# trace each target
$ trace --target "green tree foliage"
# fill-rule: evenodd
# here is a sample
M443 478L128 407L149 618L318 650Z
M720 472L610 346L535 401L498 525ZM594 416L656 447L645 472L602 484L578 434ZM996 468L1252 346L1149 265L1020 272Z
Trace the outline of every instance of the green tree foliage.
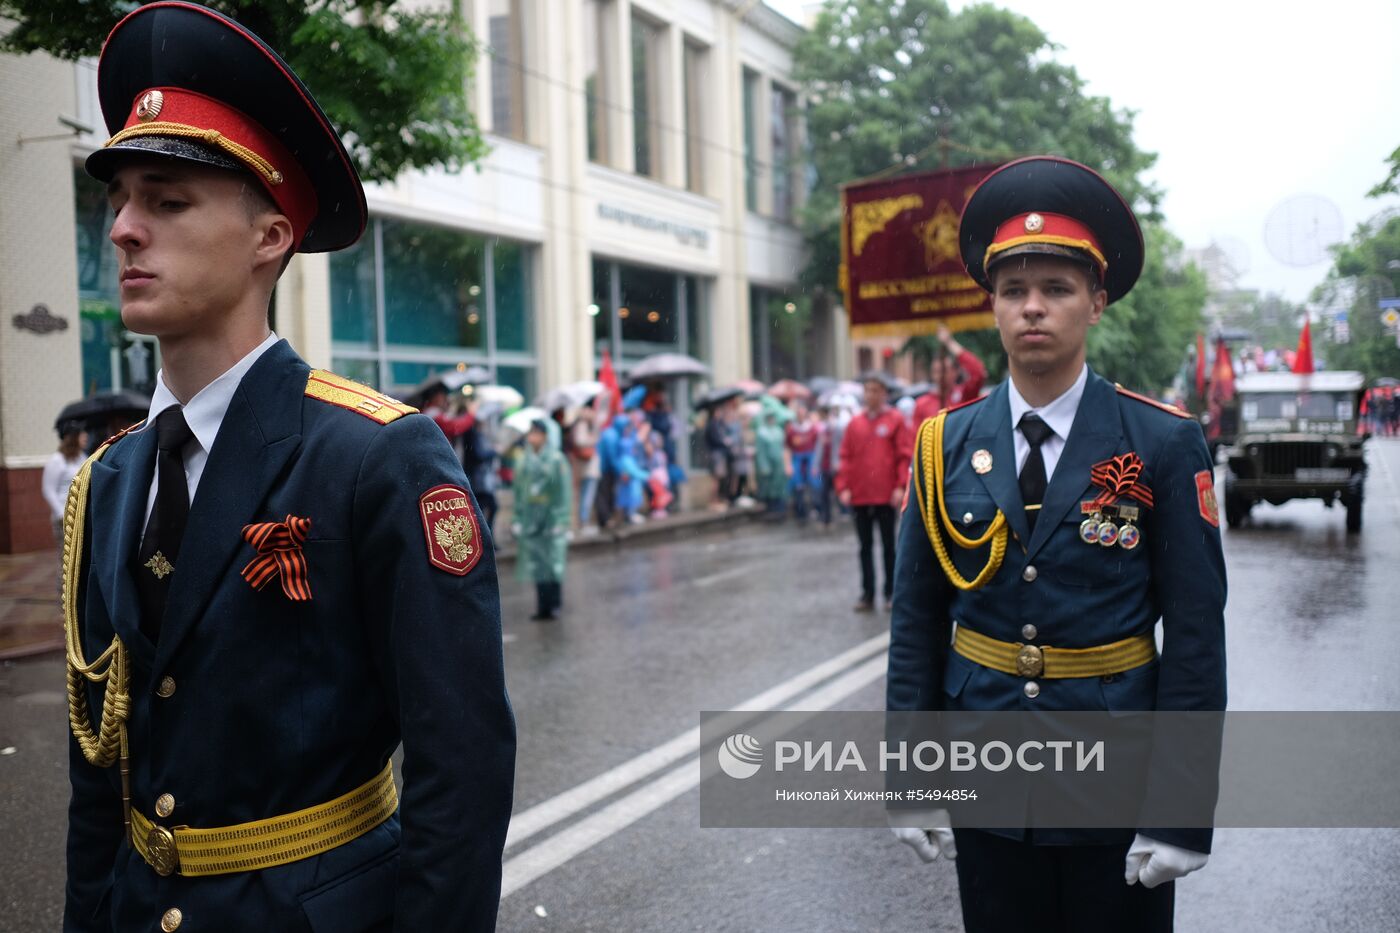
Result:
M428 10L394 0L204 0L209 5L245 24L288 60L342 134L365 180L386 181L409 169L436 166L457 170L480 159L487 149L464 95L477 50L456 9ZM0 39L0 50L18 53L43 51L68 60L97 55L113 25L137 5L127 0L0 0L0 16L14 21L14 28Z
M839 185L900 167L997 162L1027 154L1057 154L1080 161L1102 172L1136 208L1148 242L1148 268L1131 296L1111 308L1089 344L1093 360L1127 385L1155 391L1168 383L1198 325L1206 291L1197 274L1180 268L1180 244L1160 227L1160 192L1141 177L1156 159L1132 142L1132 113L1114 109L1108 99L1090 95L1074 69L1054 59L1056 48L1030 19L987 5L974 5L954 14L943 0L830 0L795 51L795 73L807 92L807 123L817 181L801 218L812 254L805 278L807 286L833 288L839 260ZM959 336L974 352L983 352L994 374L1002 370L995 334Z
M1221 325L1228 330L1245 331L1250 334L1250 343L1269 349L1293 349L1298 341L1300 324L1305 309L1302 305L1289 301L1280 294L1270 292L1262 294L1255 290L1233 290L1214 297L1218 306Z
M1400 350L1393 330L1388 332L1381 320L1380 298L1400 297L1400 212L1388 211L1358 227L1349 241L1334 248L1334 263L1325 280L1313 293L1313 301L1323 308L1348 308L1349 338L1346 343L1336 343L1314 326L1314 339L1323 338L1319 349L1330 369L1350 369L1362 371L1370 378L1400 375Z
M1400 193L1400 146L1386 159L1390 167L1387 177L1368 192L1370 197L1380 197L1386 194Z

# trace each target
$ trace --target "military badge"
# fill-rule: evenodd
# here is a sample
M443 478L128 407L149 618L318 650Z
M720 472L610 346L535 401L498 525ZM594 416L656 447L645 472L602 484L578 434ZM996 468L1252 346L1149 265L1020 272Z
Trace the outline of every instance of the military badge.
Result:
M972 454L971 463L973 468L976 473L980 475L984 475L991 471L993 464L993 459L991 453L984 449L979 449Z
M467 490L451 485L442 485L429 490L420 498L420 510L430 562L434 567L459 576L465 576L479 561L482 553L482 543L474 508Z
M1218 505L1215 493L1213 472L1209 470L1202 470L1194 475L1200 516L1213 527L1219 527Z

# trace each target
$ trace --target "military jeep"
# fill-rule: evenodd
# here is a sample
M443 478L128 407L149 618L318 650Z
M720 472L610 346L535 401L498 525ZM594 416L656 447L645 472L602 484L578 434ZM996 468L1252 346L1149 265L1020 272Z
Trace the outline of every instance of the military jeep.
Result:
M1228 469L1225 481L1225 517L1231 529L1246 521L1254 505L1261 501L1277 505L1296 498L1320 498L1328 508L1339 501L1346 510L1346 531L1355 533L1361 529L1366 467L1363 452L1364 437L1357 433L1358 401L1365 382L1361 373L1337 371L1302 375L1276 372L1241 374L1236 383L1240 416L1239 433L1227 451Z

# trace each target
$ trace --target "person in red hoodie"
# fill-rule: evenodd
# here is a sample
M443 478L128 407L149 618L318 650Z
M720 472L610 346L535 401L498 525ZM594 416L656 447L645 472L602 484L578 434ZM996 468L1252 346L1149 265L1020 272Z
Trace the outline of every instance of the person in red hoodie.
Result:
M940 325L937 335L946 352L935 355L930 367L930 379L934 389L918 398L913 419L915 431L925 419L935 417L942 408L950 408L979 396L986 377L986 369L980 359L957 342L946 325Z
M851 419L842 439L835 485L841 503L852 509L860 544L861 596L854 609L861 612L873 611L874 605L873 533L875 525L879 526L884 567L883 590L886 606L892 599L895 558L894 523L907 485L913 441L912 430L903 415L888 404L889 386L884 376L877 373L864 378L864 410Z

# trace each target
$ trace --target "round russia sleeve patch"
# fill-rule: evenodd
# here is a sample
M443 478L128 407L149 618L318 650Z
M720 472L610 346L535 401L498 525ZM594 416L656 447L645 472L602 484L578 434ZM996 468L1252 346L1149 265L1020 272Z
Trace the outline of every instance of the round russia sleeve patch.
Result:
M440 485L424 493L420 500L420 510L430 562L435 568L463 577L479 562L483 547L476 515L467 491L455 485Z

